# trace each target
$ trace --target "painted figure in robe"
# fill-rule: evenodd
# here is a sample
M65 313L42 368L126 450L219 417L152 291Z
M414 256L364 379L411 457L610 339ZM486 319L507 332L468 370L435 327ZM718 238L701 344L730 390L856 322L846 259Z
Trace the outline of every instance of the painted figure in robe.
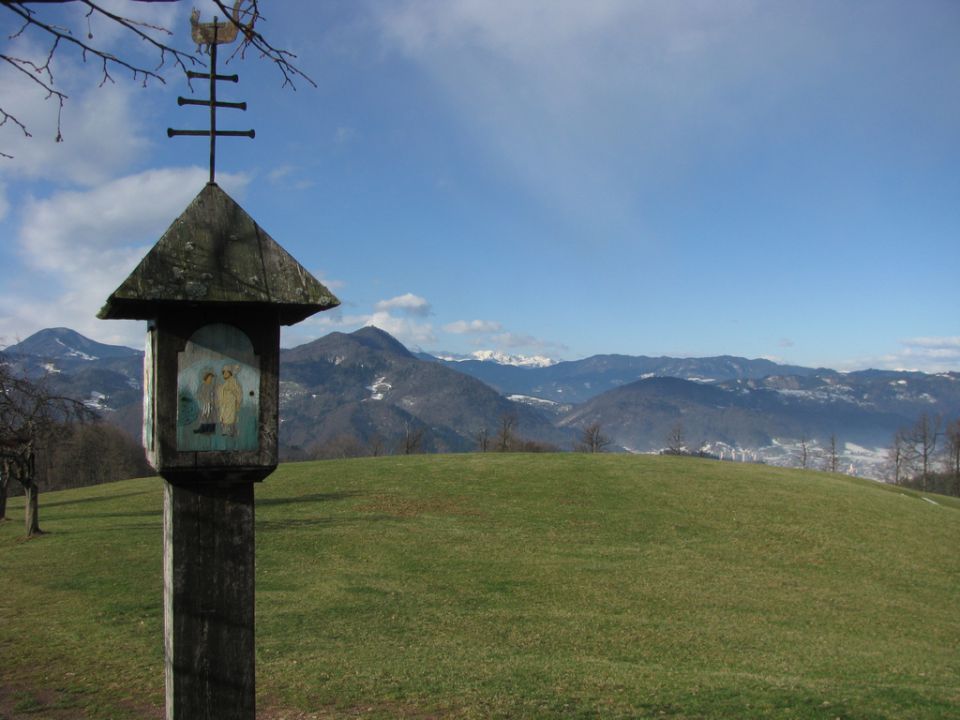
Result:
M205 371L201 382L198 386L196 396L200 409L198 421L198 428L194 430L194 434L213 434L216 428L217 416L217 388L214 382L214 373L210 371Z
M242 401L242 388L235 374L235 369L231 366L224 366L222 370L223 382L218 389L219 411L219 416L221 428L221 434L227 436L236 436L238 416Z

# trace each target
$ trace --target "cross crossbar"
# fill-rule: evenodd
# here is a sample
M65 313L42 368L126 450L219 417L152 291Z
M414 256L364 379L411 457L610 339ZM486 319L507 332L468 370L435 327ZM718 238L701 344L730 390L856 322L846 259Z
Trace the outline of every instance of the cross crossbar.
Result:
M178 105L204 106L210 108L210 130L178 130L171 128L166 129L168 137L185 136L201 136L210 137L209 184L215 184L216 142L216 137L244 137L255 138L255 130L238 131L234 130L217 130L217 121L216 112L217 108L237 109L244 111L248 108L246 102L234 102L218 101L216 95L216 81L223 81L236 83L239 79L238 75L221 75L216 73L217 55L217 42L209 44L211 60L209 73L200 73L192 71L186 71L188 79L205 78L209 79L209 99L193 99L178 97ZM214 33L212 37L216 38L217 21L214 17L213 25Z

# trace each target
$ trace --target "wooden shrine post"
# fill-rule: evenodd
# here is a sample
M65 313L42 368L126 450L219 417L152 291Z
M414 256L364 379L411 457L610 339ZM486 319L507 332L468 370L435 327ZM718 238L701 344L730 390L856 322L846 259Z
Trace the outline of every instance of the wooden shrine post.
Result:
M178 98L178 105L209 107L208 130L168 130L168 136L209 136L210 181L113 294L97 316L103 319L141 319L149 321L144 368L144 444L149 462L164 479L164 632L167 720L253 720L255 713L254 578L254 485L276 469L279 404L279 326L294 324L317 312L337 306L339 301L266 233L215 182L216 137L255 137L255 131L218 130L217 109L246 110L246 104L217 100L217 82L238 82L237 75L217 75L217 45L234 41L238 32L237 17L224 23L199 23L197 11L191 19L193 40L208 47L210 58L209 73L186 72L188 77L209 79L209 99Z
M97 317L104 319L148 319L147 349L144 366L144 443L149 461L164 479L164 628L167 720L252 720L255 716L254 615L254 483L263 480L277 466L279 330L340 302L267 234L217 185L209 182L109 299Z
M191 19L193 40L207 46L210 56L209 73L187 72L188 78L209 78L209 99L178 99L178 104L209 107L209 130L168 130L168 136L206 136L210 143L210 181L104 305L97 317L104 319L141 319L149 321L144 369L144 444L149 462L164 479L163 563L164 567L164 632L167 720L252 720L255 716L254 578L254 485L276 468L279 403L279 330L340 302L265 232L215 182L216 137L224 136L255 137L255 131L217 130L217 108L246 110L246 104L217 100L217 82L238 82L237 75L217 75L217 45L234 41L238 32L237 17L224 23L199 23L197 11Z

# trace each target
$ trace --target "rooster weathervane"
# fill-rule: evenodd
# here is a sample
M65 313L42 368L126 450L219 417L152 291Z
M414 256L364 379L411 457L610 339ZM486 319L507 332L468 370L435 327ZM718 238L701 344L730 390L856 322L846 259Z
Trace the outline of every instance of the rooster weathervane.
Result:
M215 16L214 22L204 23L199 22L200 14L199 9L193 8L190 19L192 38L198 47L198 51L204 46L210 46L218 44L229 44L235 40L242 26L245 35L252 31L253 20L246 26L241 23L241 16L240 7L243 0L235 0L232 11L232 16L226 23L218 24Z

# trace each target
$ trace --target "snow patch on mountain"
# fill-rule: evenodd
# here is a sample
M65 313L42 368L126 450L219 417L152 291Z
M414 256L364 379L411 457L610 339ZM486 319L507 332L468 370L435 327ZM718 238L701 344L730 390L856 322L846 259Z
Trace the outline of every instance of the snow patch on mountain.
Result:
M95 391L91 391L90 395L87 399L82 401L85 406L91 409L103 412L104 411L112 411L115 409L108 406L108 396L102 393Z
M97 356L93 356L71 347L62 342L59 338L54 338L56 343L64 348L68 357L76 357L84 360L91 361L99 359Z
M447 353L438 354L434 352L434 357L444 361L453 362L461 362L472 360L519 367L544 368L556 365L559 361L543 356L536 356L514 355L495 350L479 350L466 355L459 355Z
M306 395L307 391L301 384L287 380L281 379L279 382L279 397L281 408L291 401ZM314 393L313 398L317 397Z
M372 385L367 387L371 392L370 400L383 400L386 393L392 389L392 385L386 381L386 376L383 376L376 379Z
M824 403L840 402L844 402L862 406L870 405L870 403L862 402L854 396L854 392L852 388L841 385L835 385L811 390L783 388L778 388L774 391L784 396L793 397Z
M519 394L514 394L507 396L508 400L522 404L547 408L554 408L561 404L555 401Z
M502 365L508 365L520 367L548 367L555 364L553 360L540 356L532 356L512 355L500 351L484 350L471 353L472 358L484 362L491 362Z

